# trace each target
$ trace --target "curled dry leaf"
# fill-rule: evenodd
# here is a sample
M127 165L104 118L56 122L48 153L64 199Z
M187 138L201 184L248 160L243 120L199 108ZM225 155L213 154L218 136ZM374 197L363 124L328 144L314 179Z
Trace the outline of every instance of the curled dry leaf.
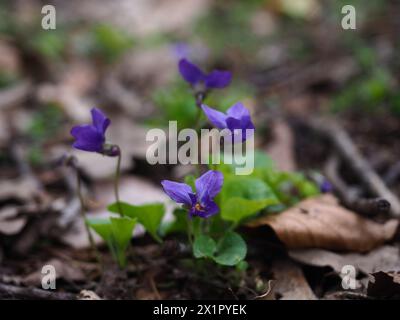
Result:
M351 211L339 205L337 199L333 196L328 194L307 199L301 202L295 206L277 215L263 217L248 224L249 227L269 226L274 230L280 240L286 245L288 249L313 248L320 248L333 250L365 252L369 251L381 245L385 242L392 239L395 234L398 224L398 220L390 220L382 225L362 217Z
M399 249L394 246L386 245L373 250L367 254L351 253L340 254L325 250L319 249L315 249L293 250L289 252L290 257L297 261L307 265L322 267L329 266L337 272L340 273L344 265L352 265L357 269L367 274L379 271L396 271L400 270L400 260Z
M273 289L274 294L277 299L286 300L316 300L316 297L311 289L308 284L300 267L294 263L289 260L283 261L275 261L272 267L272 271L276 280Z

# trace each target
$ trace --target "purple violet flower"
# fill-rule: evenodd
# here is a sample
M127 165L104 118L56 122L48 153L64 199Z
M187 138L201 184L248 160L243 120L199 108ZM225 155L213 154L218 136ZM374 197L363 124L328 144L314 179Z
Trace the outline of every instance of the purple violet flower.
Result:
M328 193L333 191L333 187L331 183L325 178L324 179L322 182L319 186L321 192L324 193Z
M73 143L73 147L80 150L99 153L110 156L117 156L119 152L118 147L111 145L105 144L105 133L107 129L111 122L104 114L102 111L96 108L91 109L92 120L92 124L88 124L80 125L73 127L70 132L73 137L75 138L75 142Z
M195 181L196 192L194 193L191 187L186 184L167 180L163 180L161 183L165 192L171 199L180 204L183 204L188 209L190 217L197 216L203 218L207 218L219 212L219 208L213 200L220 191L223 183L223 176L221 172L209 170Z
M247 132L247 128L248 129L254 130L255 128L252 122L249 110L239 101L227 110L226 114L217 110L211 108L203 104L202 108L205 113L207 117L213 125L220 129L229 129L232 133L234 143L235 142L244 142L250 135L251 137L252 132Z
M231 72L228 71L214 70L208 74L205 74L200 68L193 64L188 61L188 60L184 58L180 60L178 65L180 74L182 75L183 79L189 83L193 86L201 84L205 85L205 89L218 88L223 88L229 85L232 77Z

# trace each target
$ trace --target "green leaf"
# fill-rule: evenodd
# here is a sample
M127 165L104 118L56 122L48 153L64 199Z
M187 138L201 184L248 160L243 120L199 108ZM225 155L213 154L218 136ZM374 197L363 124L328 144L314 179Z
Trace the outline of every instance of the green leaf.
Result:
M230 198L236 197L254 200L270 199L271 198L275 199L276 197L272 189L262 180L257 178L246 176L229 176L225 179L222 191L222 200L223 202Z
M111 242L112 240L112 234L111 223L109 219L91 218L92 219L87 219L86 221L91 228L107 243Z
M268 206L278 204L279 202L275 194L269 186L262 180L258 178L246 176L227 176L221 194L221 217L226 220L238 223L244 219L250 217Z
M112 217L110 218L111 224L111 230L113 238L113 240L121 251L125 251L131 239L133 229L136 223L136 219L132 219L127 217Z
M136 219L132 219L128 217L112 217L109 219L100 219L96 218L92 219L87 219L88 224L107 244L114 258L118 263L120 267L124 267L126 264L126 258L125 253L131 239L133 230L136 223Z
M249 217L255 214L266 207L271 205L275 205L279 203L279 202L276 198L272 198L260 200L250 200L243 198L234 197L224 202L221 209L221 217L226 220L231 221L237 224L244 219Z
M201 235L197 237L196 238L193 245L193 253L196 258L200 258L205 257L213 258L213 254L214 254L217 248L217 244L216 243L212 238L206 235Z
M160 232L161 236L165 236L172 233L186 233L188 224L187 221L188 218L187 211L181 208L178 208L173 211L174 220L172 221L166 222L162 222L159 229L159 234Z
M214 256L214 261L219 264L227 266L233 266L237 264L242 261L246 257L247 251L247 247L245 242L242 237L238 234L234 232L227 232L224 237L219 240L217 247L216 253Z
M137 218L138 221L155 240L159 242L163 242L158 234L158 230L160 226L165 210L164 205L159 203L140 205L137 206L128 204L128 203L121 202L120 205L124 215L133 218ZM118 203L112 203L108 208L109 211L117 213L119 212Z

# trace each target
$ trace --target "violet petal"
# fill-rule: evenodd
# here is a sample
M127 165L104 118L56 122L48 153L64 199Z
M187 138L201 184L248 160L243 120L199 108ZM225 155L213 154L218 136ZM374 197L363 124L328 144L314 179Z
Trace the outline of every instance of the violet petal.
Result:
M197 197L202 205L207 206L207 203L203 202L208 200L207 199L211 198L211 199L215 197L220 191L222 187L223 183L223 176L221 172L217 171L210 170L198 178L195 182Z
M203 104L201 107L207 117L213 125L220 129L226 128L227 126L226 120L227 116L223 113L217 110L211 108Z
M194 85L200 81L203 80L204 76L203 72L195 65L191 63L187 60L185 59L181 59L178 65L179 71L181 75L184 79L186 81L193 85Z
M231 72L227 71L214 70L205 77L205 84L207 88L223 88L229 85L232 77Z
M180 183L172 181L166 180L162 180L161 184L166 194L173 200L178 203L187 205L191 207L193 205L191 196L189 195L193 193L192 188L188 185L184 183Z

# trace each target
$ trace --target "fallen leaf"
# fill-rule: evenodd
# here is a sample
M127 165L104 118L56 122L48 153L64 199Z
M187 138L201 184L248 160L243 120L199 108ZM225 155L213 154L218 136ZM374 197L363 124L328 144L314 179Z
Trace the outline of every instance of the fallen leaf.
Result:
M380 272L372 273L370 282L368 284L367 293L369 296L381 298L386 297L400 296L400 272Z
M320 248L333 250L365 252L369 251L392 239L397 229L399 222L393 219L383 224L378 224L340 206L337 199L332 195L328 194L310 198L299 203L295 206L279 214L266 216L251 222L247 225L250 227L270 226L275 232L280 240L285 244L288 249L313 248Z
M283 261L275 261L272 266L272 271L274 275L275 281L273 288L273 292L277 299L284 300L317 300L315 295L309 286L300 267L299 267L294 263L288 260Z
M313 249L295 250L289 251L290 257L297 261L310 266L324 267L329 266L337 272L340 273L344 265L352 265L357 269L367 274L379 271L396 271L400 270L400 257L398 247L386 245L373 250L367 254L351 253L340 254L325 250L319 249Z

